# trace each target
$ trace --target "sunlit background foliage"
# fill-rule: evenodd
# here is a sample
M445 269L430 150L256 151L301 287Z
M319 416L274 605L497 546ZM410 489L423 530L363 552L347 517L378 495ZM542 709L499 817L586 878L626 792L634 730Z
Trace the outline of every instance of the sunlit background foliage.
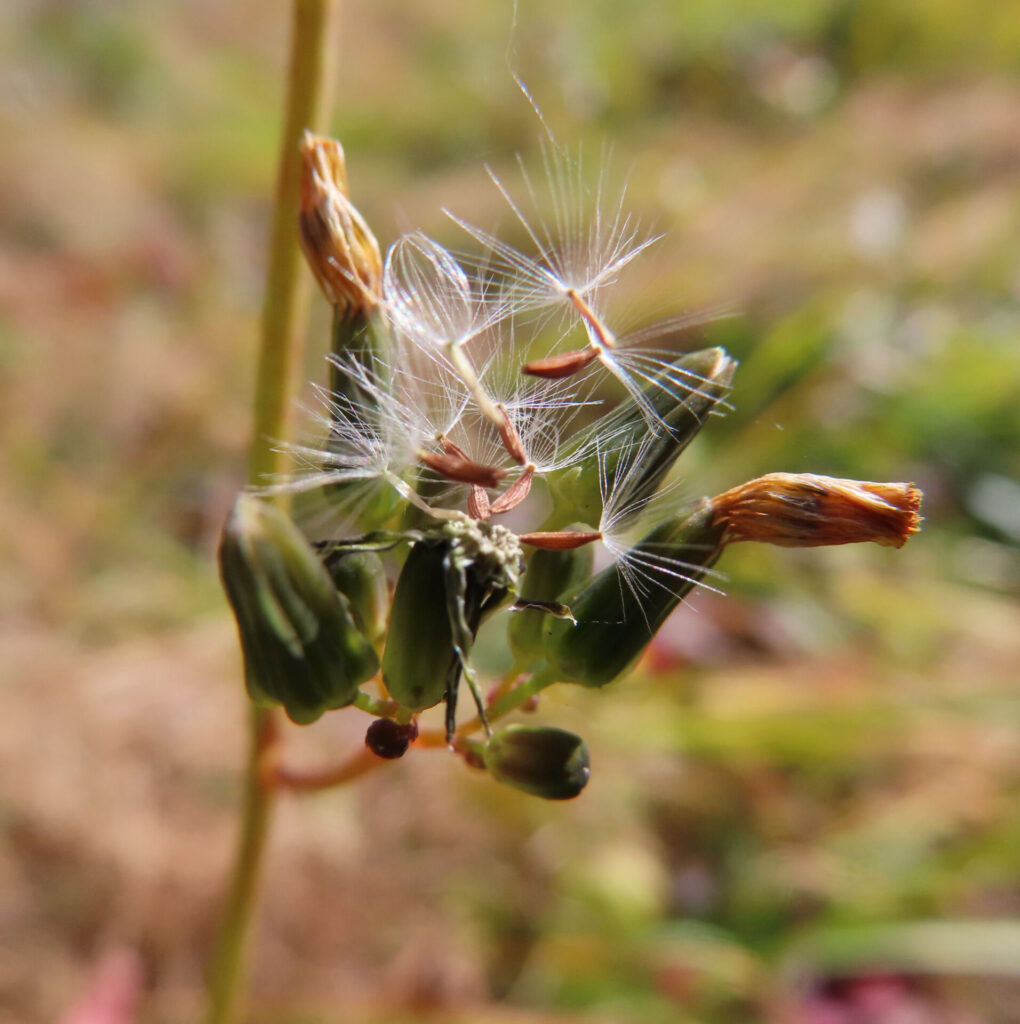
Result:
M347 146L353 196L384 244L413 226L457 244L441 208L513 232L482 164L512 175L516 153L534 154L542 129L513 83L508 63L527 80L558 137L628 187L630 206L664 238L630 276L626 310L636 322L719 301L742 311L683 342L723 344L740 359L730 414L709 424L682 464L692 498L776 469L917 482L927 492L925 531L901 552L867 548L790 552L742 545L723 559L728 597L699 596L671 622L638 674L602 692L556 692L555 721L587 736L595 774L579 801L552 807L495 787L448 758L419 751L343 793L285 800L277 820L255 960L253 1022L455 1021L790 1022L813 1024L1018 1021L1020 958L1020 312L1020 9L1009 0L599 0L519 4L514 32L510 3L345 2L334 132ZM146 986L144 1022L193 1019L231 843L244 707L235 637L211 554L245 461L258 308L281 103L286 4L264 0L8 0L0 8L0 553L0 1018L31 1023L56 1020L111 950L137 954ZM287 740L294 760L313 764L361 744L364 718L337 714ZM306 377L323 380L328 310L316 297Z

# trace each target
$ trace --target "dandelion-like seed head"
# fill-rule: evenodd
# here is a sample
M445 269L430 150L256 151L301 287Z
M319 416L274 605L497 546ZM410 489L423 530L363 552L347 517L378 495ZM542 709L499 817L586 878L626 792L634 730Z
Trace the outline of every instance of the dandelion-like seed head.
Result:
M560 318L562 340L568 344L576 337L569 326L580 325L585 342L579 347L554 346L544 357L530 360L521 367L526 374L549 379L572 377L598 367L610 374L637 403L651 430L663 430L662 416L643 391L649 383L676 396L697 389L698 381L669 374L668 368L673 352L646 347L647 341L715 319L721 311L710 310L679 317L652 328L621 336L612 325L606 293L617 284L623 271L660 237L647 232L625 208L626 189L612 193L601 170L593 189L586 186L581 157L574 158L552 144L544 149L544 177L549 203L542 204L542 190L522 165L523 197L519 199L493 171L489 174L531 246L529 253L452 214L453 219L481 246L484 254L477 262L496 276L509 305L522 312L541 311ZM550 218L542 215L543 206L552 210Z
M509 638L517 669L546 685L561 680L599 688L628 670L678 603L697 587L715 590L715 562L730 541L743 540L805 546L867 540L898 547L918 529L920 493L911 485L871 483L800 474L771 474L714 497L688 500L673 472L676 460L712 414L724 411L736 364L718 347L678 355L662 339L719 315L719 311L692 313L627 334L612 320L610 297L624 272L655 240L630 214L601 171L590 187L581 162L552 144L543 152L543 186L523 168L520 191L489 172L525 240L523 249L455 217L482 253L460 256L418 230L398 238L381 261L375 239L347 198L346 170L339 144L309 136L305 142L301 232L307 256L334 310L329 388L318 388L310 440L286 446L294 467L286 478L268 482L263 493L321 492L343 521L313 547L287 540L315 570L305 575L344 594L331 613L343 622L343 639L374 672L375 650L386 622L380 669L396 731L376 727L369 749L399 757L417 734L411 716L445 701L447 744L457 748L456 693L463 677L479 713L474 723L488 730L488 712L514 697L505 686L489 708L469 656L482 621L511 602L524 614ZM460 751L503 781L549 797L574 796L588 776L575 770L577 743L541 730L509 742L505 733ZM233 578L227 584L245 636L260 643L279 627ZM284 672L269 695L309 721L327 708L312 686L297 702ZM622 400L616 408L597 402L594 390L606 372L621 386ZM346 685L328 706L365 700ZM291 615L290 590L279 587L281 615ZM380 553L391 552L392 601L382 561ZM355 621L360 609L375 608L382 594L383 611ZM265 587L277 586L268 552ZM594 571L597 545L609 563ZM542 508L548 519L520 528ZM543 500L527 501L537 480ZM315 647L293 647L299 659ZM544 217L543 189L552 200ZM251 567L237 557L237 574Z

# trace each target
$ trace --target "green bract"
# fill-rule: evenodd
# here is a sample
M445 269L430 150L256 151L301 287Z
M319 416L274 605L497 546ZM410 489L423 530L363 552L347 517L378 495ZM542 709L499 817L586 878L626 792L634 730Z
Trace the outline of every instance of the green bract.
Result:
M419 711L435 706L445 697L454 668L459 673L447 606L444 562L446 553L444 544L423 542L414 545L401 571L394 594L390 615L388 635L382 661L383 680L391 698L412 711Z
M415 542L402 569L395 590L382 666L384 682L392 698L410 711L420 711L447 700L447 733L452 736L460 676L464 674L483 720L486 711L468 660L477 630L484 618L517 591L522 555L518 539L507 528L466 518L450 520L430 535Z
M712 504L705 499L678 516L650 531L624 559L613 563L564 599L577 622L549 619L545 626L544 653L558 680L599 688L615 680L635 662L676 605L700 580L721 552L725 529L715 522Z
M520 593L521 599L539 602L557 602L566 594L583 584L591 576L595 551L589 546L563 550L536 549L528 561ZM525 607L515 613L510 620L508 634L511 650L520 663L529 665L541 659L543 647L543 632L549 616L548 612L536 607ZM591 527L582 523L576 523L567 528L572 531L587 532Z
M379 555L372 551L346 551L334 548L323 560L336 589L348 600L351 612L359 629L374 644L380 643L385 634L389 610L389 589L384 564Z
M241 494L236 501L224 529L219 554L222 579L239 627L248 695L259 704L282 704L291 720L303 724L319 718L326 710L352 704L361 685L379 670L375 650L356 625L346 598L338 592L314 550L290 519L274 505L250 494Z

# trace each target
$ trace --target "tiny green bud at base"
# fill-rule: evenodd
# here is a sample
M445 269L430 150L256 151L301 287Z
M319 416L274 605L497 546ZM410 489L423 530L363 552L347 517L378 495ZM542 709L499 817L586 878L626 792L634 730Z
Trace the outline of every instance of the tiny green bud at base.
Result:
M633 664L683 597L698 583L722 551L725 528L714 521L712 505L705 499L684 513L651 531L625 556L596 575L590 582L564 598L576 621L549 618L546 622L544 652L550 667L559 680L589 687L602 687L619 677Z
M222 534L219 556L222 580L237 621L244 660L247 690L252 700L263 705L282 704L290 719L301 725L315 720L328 710L352 704L361 685L379 670L376 652L356 626L346 598L338 593L315 551L285 513L272 504L248 494L239 495Z
M555 727L510 725L495 732L486 743L483 753L484 762L493 779L544 799L563 800L575 797L585 788L590 775L590 764L587 746L579 736Z

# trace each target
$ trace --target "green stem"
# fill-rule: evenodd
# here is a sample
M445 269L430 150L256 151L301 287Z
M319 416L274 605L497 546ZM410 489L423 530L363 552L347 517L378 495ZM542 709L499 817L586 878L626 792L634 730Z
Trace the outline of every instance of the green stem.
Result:
M375 698L363 692L359 691L353 703L355 707L374 716L390 718L397 717L402 709L399 704L394 701Z
M495 721L515 710L546 688L558 681L555 671L546 666L538 670L526 681L517 685L499 697L487 707L486 712L487 719L491 722ZM460 729L457 734L462 734Z
M244 977L248 938L256 904L261 861L271 814L271 791L264 787L260 774L263 754L274 741L274 720L267 711L251 705L251 742L245 777L240 840L209 978L209 1001L205 1024L226 1024L234 1019Z
M308 281L301 274L297 221L300 192L299 142L305 129L318 130L326 123L337 12L337 0L294 0L284 129L279 162L256 383L253 434L248 463L248 483L257 484L280 469L283 456L273 446L288 435L289 414L303 352L303 338L307 317ZM263 784L261 769L267 749L275 740L276 718L274 711L252 707L250 717L250 744L245 776L240 838L209 980L209 1002L204 1024L228 1024L237 1019L239 1001L245 979L250 929L256 905L261 864L271 817L273 792Z
M301 169L299 147L304 130L317 130L326 123L337 0L294 0L285 123L279 162L262 319L261 342L256 382L254 434L249 456L248 483L264 483L266 475L278 471L284 456L273 447L289 433L290 410L303 354L303 335L306 322L310 278L302 273L297 224Z

